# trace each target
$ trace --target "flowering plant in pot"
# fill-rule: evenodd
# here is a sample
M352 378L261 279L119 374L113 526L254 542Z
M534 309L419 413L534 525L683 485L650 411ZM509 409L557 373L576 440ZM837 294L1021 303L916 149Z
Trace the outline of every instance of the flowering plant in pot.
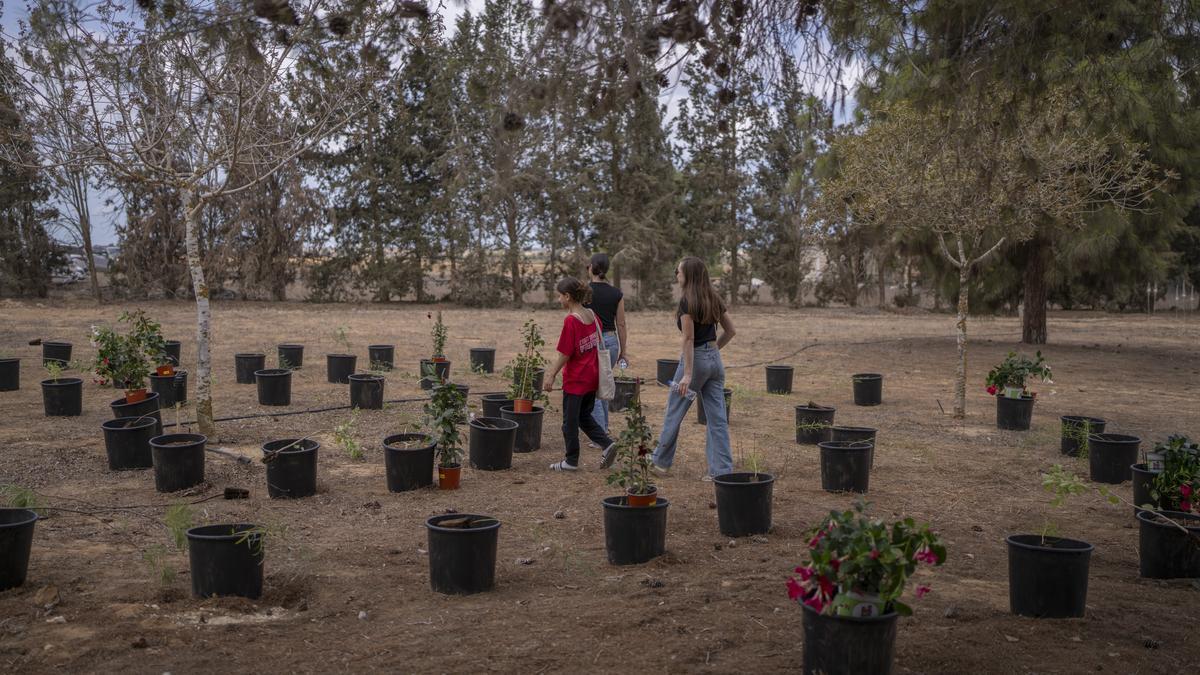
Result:
M463 453L463 440L458 427L465 404L465 396L459 388L452 384L440 384L433 389L430 400L424 407L425 423L437 445L437 450L439 485L440 489L458 489L461 474L461 460Z
M448 332L442 318L442 311L437 311L435 322L431 333L433 342L433 353L431 357L434 362L444 362L447 360L445 354L445 348L448 336Z
M1156 443L1152 454L1161 455L1161 471L1155 474L1150 489L1151 497L1162 510L1186 513L1200 513L1200 445L1181 435L1172 435L1164 442Z
M162 336L159 324L148 318L142 310L122 313L117 321L131 325L128 334L122 334L107 326L93 326L91 342L97 351L94 364L94 371L98 377L97 382L102 385L111 382L125 388L127 402L134 403L144 399L146 383L154 363L167 364L166 343Z
M831 513L817 526L808 532L809 559L806 565L794 568L799 577L790 577L787 583L789 598L821 614L845 617L873 617L894 612L901 615L911 615L912 609L900 599L909 580L920 564L940 565L946 560L946 548L926 524L918 525L910 517L890 523L866 516L867 503L860 500L852 510ZM929 592L929 587L918 586L915 594L918 599Z
M505 373L512 381L509 390L509 396L513 401L514 412L531 412L535 401L548 400L536 381L536 373L546 365L546 361L539 350L546 345L538 324L532 319L528 319L523 326L522 331L524 351L515 358L506 369Z
M1032 376L1039 376L1043 382L1052 383L1050 366L1046 363L1040 351L1036 352L1034 361L1023 355L1019 355L1014 351L1010 351L1002 362L990 370L986 378L987 392L992 395L1002 392L1007 398L1019 398L1026 393L1026 379Z
M654 446L654 435L644 416L640 403L640 397L636 396L630 401L626 418L626 429L622 431L616 441L617 460L613 470L606 480L609 485L615 484L625 488L628 506L654 506L657 501L657 488L651 481L651 452Z

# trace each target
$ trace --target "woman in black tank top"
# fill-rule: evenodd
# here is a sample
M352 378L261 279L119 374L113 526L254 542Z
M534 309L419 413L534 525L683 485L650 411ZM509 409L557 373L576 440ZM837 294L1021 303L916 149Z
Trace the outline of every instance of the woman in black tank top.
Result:
M609 351L611 365L615 367L624 358L627 368L627 335L622 291L608 282L606 278L610 263L609 255L603 253L596 253L591 257L588 269L591 281L592 300L583 306L593 311L600 322L605 346ZM597 399L593 413L593 417L607 433L609 427L608 402Z

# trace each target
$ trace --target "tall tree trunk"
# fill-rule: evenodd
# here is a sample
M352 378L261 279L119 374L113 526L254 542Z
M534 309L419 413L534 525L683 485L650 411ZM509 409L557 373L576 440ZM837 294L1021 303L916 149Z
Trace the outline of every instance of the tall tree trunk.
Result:
M878 307L882 309L886 307L886 257L882 251L879 254L876 266L877 281L878 287Z
M954 418L959 419L965 418L965 406L967 367L967 325L970 264L964 260L959 266L959 286L956 324L958 361L956 372L955 391Z
M99 285L91 234L90 221L87 215L83 215L80 220L80 231L82 235L86 260L88 264L91 288L94 297L97 303L102 303L103 299Z
M509 264L512 284L513 304L519 307L523 302L523 292L520 268L520 258L521 250L517 220L515 209L510 206L506 211L506 227L509 240Z
M1050 242L1041 234L1024 243L1026 264L1023 274L1023 298L1024 310L1022 320L1022 343L1035 345L1046 344L1048 336L1046 311L1048 294L1048 282L1047 278L1051 252Z
M187 261L193 284L197 310L197 364L196 415L200 433L214 439L216 432L213 416L210 345L211 333L211 315L209 299L209 289L205 279L201 258L198 232L201 225L199 221L203 203L191 188L185 188L182 192L185 215Z

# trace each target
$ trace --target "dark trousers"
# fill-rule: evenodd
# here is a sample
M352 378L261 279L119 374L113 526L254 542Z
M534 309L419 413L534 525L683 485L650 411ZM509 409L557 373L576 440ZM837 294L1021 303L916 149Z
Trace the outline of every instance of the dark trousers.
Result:
M580 396L563 392L563 429L566 451L565 461L574 466L578 466L580 450L579 432L581 428L591 441L606 449L612 442L601 426L594 419L592 414L595 403L595 391Z

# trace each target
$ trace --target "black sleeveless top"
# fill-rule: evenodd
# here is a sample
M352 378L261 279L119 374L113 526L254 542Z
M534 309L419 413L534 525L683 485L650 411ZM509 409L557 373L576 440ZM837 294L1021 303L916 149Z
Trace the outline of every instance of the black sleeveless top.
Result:
M694 346L698 346L717 339L716 324L703 324L694 320ZM681 298L679 302L677 316L677 328L682 331L681 321L681 317L688 313L688 306L686 300Z
M590 286L592 293L592 301L583 307L593 310L601 322L601 330L607 332L616 330L615 322L618 305L623 297L622 291L608 283L602 282L591 282Z

